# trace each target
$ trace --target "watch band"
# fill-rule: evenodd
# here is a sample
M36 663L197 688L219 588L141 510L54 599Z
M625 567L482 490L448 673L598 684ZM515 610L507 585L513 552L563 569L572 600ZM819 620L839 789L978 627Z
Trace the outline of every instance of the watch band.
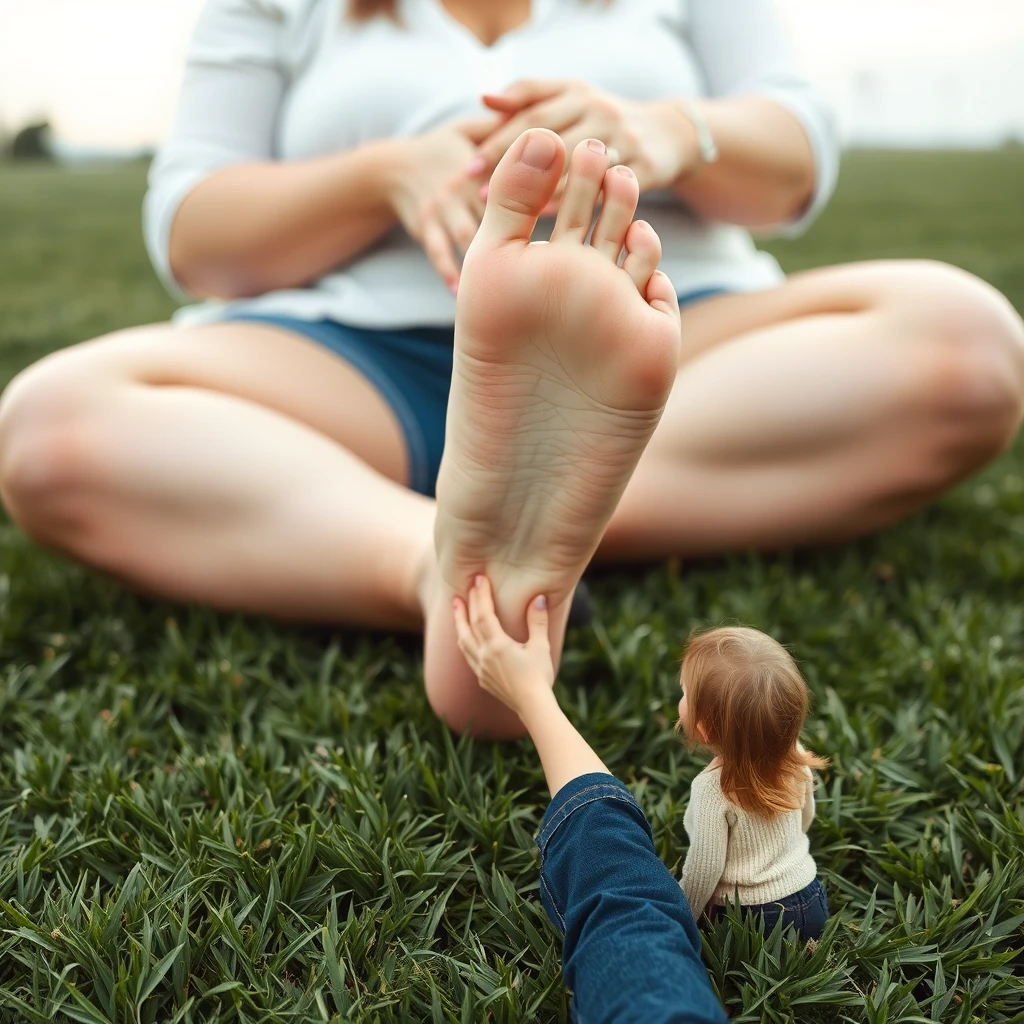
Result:
M682 109L697 131L697 138L700 156L703 163L708 164L716 162L719 157L719 151L707 121L698 108L690 101L682 100Z

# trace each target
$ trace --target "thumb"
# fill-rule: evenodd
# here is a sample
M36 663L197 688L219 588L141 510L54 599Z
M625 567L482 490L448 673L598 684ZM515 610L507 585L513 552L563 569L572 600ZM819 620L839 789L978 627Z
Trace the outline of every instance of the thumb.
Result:
M549 648L547 602L544 595L540 595L531 601L527 611L528 638L527 646L532 648L545 650Z

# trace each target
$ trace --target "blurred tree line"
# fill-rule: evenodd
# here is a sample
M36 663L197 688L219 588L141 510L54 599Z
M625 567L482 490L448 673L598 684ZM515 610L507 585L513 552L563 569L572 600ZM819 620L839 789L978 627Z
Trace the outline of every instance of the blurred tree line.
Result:
M48 121L42 121L24 127L8 138L4 139L4 133L0 130L0 157L17 161L52 161L54 158L51 127Z

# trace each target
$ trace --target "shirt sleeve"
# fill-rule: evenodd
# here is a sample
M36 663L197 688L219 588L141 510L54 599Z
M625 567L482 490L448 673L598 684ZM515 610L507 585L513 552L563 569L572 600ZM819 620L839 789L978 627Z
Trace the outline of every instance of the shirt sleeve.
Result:
M774 0L689 0L689 32L691 44L704 73L709 98L752 95L771 99L786 109L799 121L809 140L814 156L816 172L815 191L806 209L790 223L773 229L779 234L798 235L814 220L830 199L838 177L840 150L835 123L830 109L800 69Z
M546 813L538 839L542 857L541 896L548 915L563 934L563 976L573 995L574 1019L594 1024L623 1024L640 1020L650 1024L723 1024L727 1019L714 992L701 958L701 938L679 886L656 853L648 821L625 784L606 774L587 774L572 781L557 793Z
M680 885L686 896L694 916L699 918L722 878L728 847L729 829L724 799L702 774L692 784L690 801L683 821L691 844L683 867Z
M801 812L801 822L803 833L807 833L815 816L815 779L813 774L808 767L805 788L805 800Z
M152 164L143 215L145 241L154 266L165 285L179 297L184 297L170 269L169 242L172 222L185 196L201 181L220 168L240 161L268 159L274 155L275 130L287 79L283 54L287 15L269 0L207 0L198 22L188 54L176 119L171 133Z

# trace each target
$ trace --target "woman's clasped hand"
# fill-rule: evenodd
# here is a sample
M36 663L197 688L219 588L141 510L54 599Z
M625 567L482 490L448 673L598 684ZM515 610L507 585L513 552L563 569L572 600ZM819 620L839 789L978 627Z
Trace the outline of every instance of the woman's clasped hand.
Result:
M546 128L560 134L569 153L584 139L595 138L605 143L616 162L630 167L637 177L641 192L669 188L699 163L699 147L696 132L683 107L673 100L633 101L612 95L585 82L568 80L519 80L502 93L483 96L485 105L504 116L504 121L481 143L472 171L485 181L513 141L528 128ZM560 198L564 177L554 200Z
M479 143L490 137L499 124L498 118L491 116L457 121L417 136L396 141L393 158L390 162L386 188L392 208L404 228L423 248L431 263L452 292L456 290L460 274L458 253L465 254L480 224L484 204L479 194L479 186L468 173Z
M669 187L691 170L700 160L695 130L681 107L671 101L636 102L615 97L584 82L521 80L499 94L484 95L483 102L496 114L461 120L399 142L388 178L388 193L394 212L407 232L421 244L432 265L454 294L460 275L459 255L464 255L480 224L490 173L514 141L528 128L548 128L561 136L569 153L583 140L592 138L603 142L612 155L612 162L626 165L636 173L641 192ZM557 210L565 180L564 175L546 212L552 216Z

